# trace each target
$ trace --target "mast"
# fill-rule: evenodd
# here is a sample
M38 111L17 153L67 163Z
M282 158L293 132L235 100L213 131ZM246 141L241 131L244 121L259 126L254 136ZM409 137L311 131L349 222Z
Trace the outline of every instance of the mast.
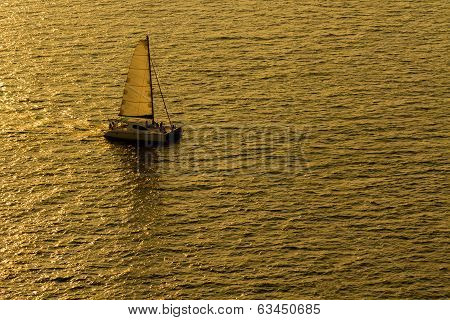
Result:
M151 105L152 123L154 123L155 122L154 117L154 112L153 93L152 78L151 65L150 46L150 39L148 34L147 33L146 40L147 38L148 48L148 54L149 72L149 83L150 89Z

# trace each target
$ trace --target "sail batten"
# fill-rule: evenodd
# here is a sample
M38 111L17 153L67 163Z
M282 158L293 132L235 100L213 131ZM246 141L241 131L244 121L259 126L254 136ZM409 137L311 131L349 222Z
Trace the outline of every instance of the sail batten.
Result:
M126 116L137 117L141 116L144 117L153 116L152 111L152 89L150 83L149 45L147 40L141 40L136 47L129 67L127 79L125 85L119 116Z

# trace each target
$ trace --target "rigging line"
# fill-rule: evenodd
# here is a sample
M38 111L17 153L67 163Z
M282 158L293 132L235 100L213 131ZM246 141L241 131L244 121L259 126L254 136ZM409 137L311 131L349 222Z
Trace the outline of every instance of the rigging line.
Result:
M168 117L169 123L172 129L172 123L170 117L165 101L161 88L158 76L156 70L155 65L152 60L153 60L153 58L150 62L152 67L154 71L158 86L161 96L166 113L167 117Z

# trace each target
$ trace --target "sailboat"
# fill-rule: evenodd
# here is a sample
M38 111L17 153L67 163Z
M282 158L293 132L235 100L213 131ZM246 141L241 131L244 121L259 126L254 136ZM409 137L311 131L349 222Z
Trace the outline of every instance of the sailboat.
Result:
M130 64L119 114L119 119L109 119L109 130L103 135L110 140L118 140L131 143L143 143L146 145L167 145L179 141L182 134L182 128L177 126L172 123L164 98L156 71L150 55L150 37L147 35L145 39L139 41L136 47ZM165 126L163 122L157 122L155 118L154 107L154 101L153 76L156 78L159 90L169 124Z

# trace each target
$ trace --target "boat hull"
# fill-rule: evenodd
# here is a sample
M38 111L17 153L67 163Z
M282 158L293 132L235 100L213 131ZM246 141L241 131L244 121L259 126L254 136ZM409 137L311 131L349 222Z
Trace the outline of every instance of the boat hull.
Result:
M143 144L147 146L169 145L177 142L181 139L182 133L182 128L176 128L175 130L165 133L158 132L152 131L133 131L118 129L114 129L107 131L104 135L105 138L112 141L118 141L131 144Z

